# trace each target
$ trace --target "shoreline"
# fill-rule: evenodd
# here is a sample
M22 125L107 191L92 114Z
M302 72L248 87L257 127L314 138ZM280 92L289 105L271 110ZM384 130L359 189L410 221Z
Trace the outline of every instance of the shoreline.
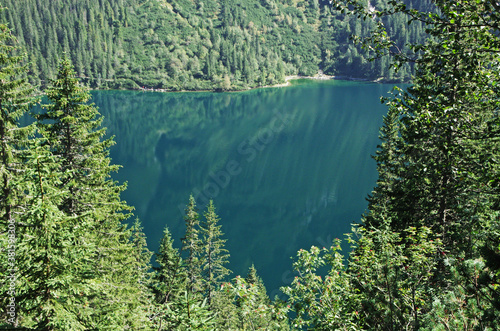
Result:
M139 87L139 89L135 89L136 91L149 92L173 93L184 92L209 92L218 93L225 92L223 93L232 92L243 92L263 88L275 88L286 87L291 86L291 81L294 80L304 79L315 80L343 80L364 82L368 82L379 83L383 82L383 77L375 80L370 80L359 78L341 76L327 75L320 72L313 76L290 75L285 77L285 82L272 85L258 86L245 89L235 90L220 91L214 90L184 90L174 91L166 89L162 89L148 88Z
M285 77L285 81L286 82L273 85L270 85L262 86L262 88L284 87L290 86L291 85L290 81L293 80L303 79L318 80L326 80L337 79L336 76L326 75L322 73L319 73L313 76L305 76L295 75L287 76Z

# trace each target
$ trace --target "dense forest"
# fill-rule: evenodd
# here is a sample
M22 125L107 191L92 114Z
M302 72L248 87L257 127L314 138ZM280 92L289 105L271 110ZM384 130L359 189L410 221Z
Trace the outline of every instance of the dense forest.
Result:
M0 14L3 22L7 22L22 46L28 50L29 78L32 84L44 88L56 71L56 66L65 50L74 64L78 77L93 88L124 88L133 89L141 87L171 90L233 90L282 83L287 75L316 75L320 69L326 74L364 79L409 80L413 67L407 64L396 73L391 68L388 55L375 62L368 61L373 51L364 50L349 41L352 33L365 37L374 26L371 20L364 21L333 11L329 1L317 0L264 0L248 0L244 1L222 0L193 1L179 0L92 0L80 1L0 0L1 4L9 9ZM392 16L386 23L402 49L407 42L416 42L422 35L422 24L414 24L408 27L402 16ZM377 0L373 5L383 7L383 1ZM416 1L420 7L429 1Z
M293 265L298 275L290 285L282 288L287 300L270 299L256 269L251 267L245 277L231 275L223 230L213 202L200 212L193 197L186 197L185 233L178 251L166 225L158 253L149 252L139 219L132 223L132 209L119 196L126 188L109 177L119 167L110 163L109 150L114 140L105 138L105 129L85 85L91 74L107 72L99 78L106 82L115 68L125 68L111 34L89 48L88 34L115 32L119 43L134 37L127 27L139 22L141 9L154 4L148 1L137 4L135 13L110 1L90 1L98 11L86 11L87 25L79 37L64 35L64 29L57 30L58 20L85 12L83 7L58 6L68 14L52 16L56 6L38 6L48 20L42 26L54 32L51 48L43 48L35 35L42 29L33 29L16 43L15 26L0 24L0 260L0 328L12 330L410 330L496 330L500 329L500 134L499 101L500 7L495 0L433 0L434 7L415 9L410 4L392 0L374 7L356 0L334 0L331 10L346 22L365 21L372 33L360 34L360 42L375 55L393 55L397 67L415 67L411 87L383 100L388 105L376 158L379 177L369 200L368 209L346 240L353 246L347 257L340 252L340 239L332 247L300 249ZM424 28L427 40L400 48L398 37L392 39L390 16ZM225 11L214 3L197 4L212 18L226 13L227 22L244 20L243 10ZM172 3L154 2L192 28L197 16L184 17ZM42 104L43 112L32 113L31 108L41 102L35 95L43 76L47 98ZM135 41L147 57L167 46L162 40L148 45ZM41 24L28 15L40 15L28 5L16 7L26 15L23 24ZM275 6L277 15L291 16L297 2ZM234 73L215 55L216 75L226 72L231 82ZM162 75L145 69L128 76L153 80ZM148 31L153 41L158 27L173 27L159 18ZM274 56L258 42L249 54ZM93 28L114 25L99 10L116 15L115 30ZM33 115L33 125L20 126L20 117ZM58 31L68 43L68 48L60 47ZM261 22L256 10L254 26L258 32ZM180 70L177 77L189 78L189 71ZM173 47L173 54L182 55L184 48ZM139 55L129 48L123 57ZM74 41L87 33L87 43ZM22 41L32 36L33 43L28 46ZM220 27L221 31L230 31L233 25ZM21 19L5 10L13 21ZM212 43L211 34L201 40ZM267 2L251 9L273 5ZM101 49L107 39L110 49ZM283 61L285 72L291 68ZM199 19L199 26L209 22ZM150 264L154 254L155 268Z

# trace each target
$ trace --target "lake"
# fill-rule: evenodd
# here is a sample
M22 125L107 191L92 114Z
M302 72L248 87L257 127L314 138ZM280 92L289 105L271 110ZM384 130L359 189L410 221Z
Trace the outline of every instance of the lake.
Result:
M245 276L250 265L254 264L263 280L271 297L279 293L280 286L290 283L294 276L291 257L301 248L307 249L314 245L323 247L350 231L352 223L358 222L367 205L366 199L376 182L376 165L372 157L378 143L378 131L387 108L379 102L380 96L386 96L393 85L332 80L328 81L300 80L289 87L260 89L233 93L186 92L172 93L125 91L92 91L93 100L105 117L104 124L117 143L111 150L112 163L124 165L115 177L118 181L128 181L128 189L121 197L136 208L135 213L143 223L150 250L157 250L165 225L171 230L177 248L184 231L183 211L191 193L196 199L201 214L210 199L214 200L231 257L229 267L235 275Z

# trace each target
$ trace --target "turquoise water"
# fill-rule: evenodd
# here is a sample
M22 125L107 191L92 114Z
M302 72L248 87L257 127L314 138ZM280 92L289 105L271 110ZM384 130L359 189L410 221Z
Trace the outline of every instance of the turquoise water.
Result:
M287 88L270 88L234 93L166 93L123 91L93 91L93 100L105 117L104 124L117 143L110 152L113 162L124 166L114 178L128 182L128 189L122 197L130 204L136 207L135 214L142 220L151 250L156 250L164 228L167 224L178 248L184 232L183 211L190 194L194 195L202 212L209 199L214 199L231 256L229 268L237 275L244 275L253 262L273 298L280 287L293 279L291 258L301 248L328 246L335 237L341 238L361 216L367 206L366 199L376 181L376 164L370 157L376 151L378 131L387 108L378 99L392 89L392 85L339 81L299 81Z

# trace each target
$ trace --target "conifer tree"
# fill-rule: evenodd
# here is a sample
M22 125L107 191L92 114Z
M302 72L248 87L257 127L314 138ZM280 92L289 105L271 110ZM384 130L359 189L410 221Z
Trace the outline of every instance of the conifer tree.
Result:
M218 224L220 220L215 211L215 207L211 199L204 214L205 220L202 225L201 229L202 235L202 253L201 257L203 274L203 287L204 287L209 307L216 291L224 278L232 272L224 266L228 263L229 256L228 252L224 247L226 240L221 238L223 234L221 231L221 225Z
M173 246L173 241L169 229L165 228L159 251L156 255L156 260L159 266L155 268L153 279L153 289L155 296L155 310L152 318L156 328L160 330L209 330L214 329L214 316L208 309L207 300L203 296L202 290L200 260L200 241L198 237L199 219L194 198L190 196L189 203L186 208L185 220L186 226L186 234L182 241L182 249L188 253L186 258L182 259L178 251Z
M245 320L249 321L252 320L251 324L255 328L260 328L270 330L288 330L288 320L285 311L289 310L277 296L272 302L268 295L263 281L257 272L257 270L253 264L248 271L247 275L244 280L248 287L249 296L244 298L240 297L237 302L241 326L245 324ZM245 314L245 312L250 312L250 314Z
M33 101L30 97L33 90L25 78L27 67L22 64L24 57L18 54L20 51L16 45L17 41L11 34L10 29L4 24L0 24L0 153L2 165L0 172L2 183L2 194L0 198L2 209L2 219L8 222L13 217L11 212L13 197L16 192L9 186L9 178L15 170L15 162L18 151L26 141L28 132L26 128L22 129L18 127L18 121L29 108Z
M159 266L154 268L155 272L153 276L153 291L155 295L155 304L157 307L155 310L154 321L160 328L173 329L179 324L175 316L173 316L174 307L182 301L186 290L186 274L182 264L183 262L177 249L173 247L173 241L168 227L165 227L163 236L160 243L159 251L155 254L156 262Z
M266 305L271 303L271 301L267 293L264 283L261 278L257 273L257 271L254 265L252 263L252 265L249 269L246 277L245 278L246 283L250 285L250 286L254 286L258 288L259 297L257 303L258 304L262 304Z
M245 278L246 282L249 284L255 284L262 283L262 282L261 278L257 275L257 271L254 265L255 264L252 264L249 269L246 277Z
M16 277L18 271L16 264L16 250L20 247L21 243L18 237L23 230L17 216L25 202L25 185L19 178L25 169L22 163L22 154L26 147L28 135L33 132L32 128L21 128L18 121L29 108L33 101L31 95L33 90L26 80L26 68L23 64L24 57L19 55L20 51L16 40L12 35L10 29L4 24L0 24L0 242L1 246L0 257L0 306L7 307L16 297L16 292L19 281ZM0 313L0 321L6 321L10 324L16 324L17 315L8 315L5 310Z
M498 52L500 48L498 3L488 0L432 1L432 12L420 12L411 8L401 1L391 1L386 7L370 12L358 1L335 1L338 8L348 12L353 9L356 16L377 20L377 28L369 39L377 50L400 50L384 28L384 16L406 15L409 23L419 21L426 25L430 38L426 43L412 46L413 54L396 54L402 64L417 59L417 73L411 86L388 103L399 119L399 146L394 150L397 169L390 183L391 190L384 190L382 184L377 191L385 194L372 197L367 221L389 236L402 236L394 242L398 251L405 252L416 247L411 234L431 230L426 236L428 242L441 242L436 250L439 254L423 254L414 259L408 259L407 269L418 269L418 264L424 261L436 269L431 277L425 276L419 280L427 283L425 288L416 283L415 291L432 289L432 305L415 310L416 305L411 301L398 307L393 316L414 310L411 328L497 329L500 307L495 299L498 295L498 286L494 286L499 264L494 262L498 254L498 198L500 194L498 158L500 154L498 104L499 90L496 83L500 77ZM374 310L365 317L367 323L381 316ZM372 248L379 257L383 257L384 251L379 243ZM389 168L383 166L379 171L383 184ZM409 319L404 317L395 323L392 317L383 322L406 324ZM407 258L409 254L396 254L392 260ZM386 259L384 270L391 270L390 259ZM367 251L361 246L356 249L359 254ZM386 159L390 156L387 151L381 150ZM362 258L356 253L352 258Z
M187 290L190 294L201 290L201 267L200 263L201 247L201 241L198 236L199 229L199 215L196 206L196 202L192 194L189 198L189 202L185 210L185 214L184 219L186 227L185 235L182 239L182 251L187 251L187 258L184 259L187 276Z
M380 130L379 138L381 142L374 158L377 163L377 168L378 174L377 185L372 193L368 198L369 205L368 212L363 219L363 223L365 227L374 227L381 226L384 220L389 220L391 215L389 211L391 205L399 194L395 190L397 189L396 182L402 167L400 159L399 149L401 146L401 139L399 135L400 124L399 121L400 112L396 107L392 107L384 118L383 125Z
M110 173L117 170L118 166L110 164L109 148L113 143L112 139L101 140L105 132L100 126L103 118L98 118L98 111L94 105L88 103L91 95L79 82L69 60L65 58L61 62L56 78L46 92L50 103L44 106L47 111L37 116L40 133L46 139L52 154L60 159L59 177L60 181L58 188L67 192L57 207L66 215L71 218L88 232L81 240L96 247L92 254L92 272L90 276L99 289L98 293L89 295L90 306L92 310L90 325L95 328L120 328L135 327L147 325L148 320L142 306L140 281L143 275L132 266L137 266L137 256L134 252L134 246L130 241L131 233L122 222L128 218L131 208L120 199L120 193L126 188L110 179Z
M148 249L146 236L143 231L143 227L141 222L137 217L131 228L131 236L130 241L134 249L135 261L131 260L134 264L132 269L137 273L130 278L136 280L138 285L137 300L140 304L139 308L142 315L151 316L153 309L153 295L151 288L152 281L150 272L151 268L151 260L152 252Z
M161 304L173 301L177 298L184 289L185 275L182 269L182 259L177 249L173 247L173 241L168 227L165 227L163 236L160 243L159 251L155 255L158 267L155 267L156 273L154 277L155 286L156 302Z
M150 262L152 254L147 247L147 241L146 236L143 231L143 227L141 222L137 217L131 228L132 233L131 238L131 242L135 250L135 254L137 265L137 269L144 275L144 279L140 282L145 286L149 286L149 281L147 278L147 273L150 268Z
M98 293L99 289L92 278L92 257L95 250L93 243L85 240L88 228L77 223L78 219L67 215L57 207L63 201L67 192L59 187L60 181L58 174L60 165L57 157L53 156L48 149L35 140L30 145L25 159L23 177L19 184L24 186L28 203L19 217L19 223L23 225L23 231L19 234L16 260L19 280L16 299L17 303L16 307L20 320L20 325L42 330L88 330L92 310L89 306L90 298Z

